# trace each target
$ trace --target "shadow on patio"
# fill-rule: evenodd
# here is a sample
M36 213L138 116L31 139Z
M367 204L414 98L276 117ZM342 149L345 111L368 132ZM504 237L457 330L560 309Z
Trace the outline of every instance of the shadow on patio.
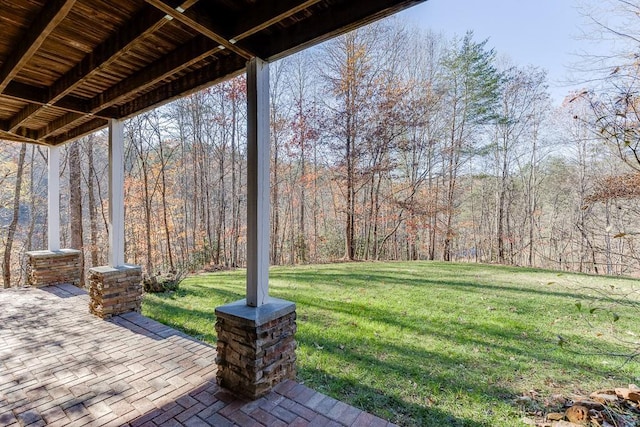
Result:
M105 321L88 314L88 295L71 285L45 288L13 288L0 291L0 425L58 426L117 426L122 425L143 426L232 426L301 426L305 425L364 426L391 425L385 421L292 381L286 381L265 397L252 402L241 399L218 387L216 380L215 348L134 312ZM458 420L463 425L478 425L469 420Z

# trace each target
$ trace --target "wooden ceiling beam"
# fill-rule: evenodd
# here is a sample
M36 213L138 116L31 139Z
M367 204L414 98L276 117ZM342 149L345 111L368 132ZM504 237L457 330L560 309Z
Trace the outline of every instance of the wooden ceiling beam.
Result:
M3 96L30 104L36 104L41 107L47 106L46 95L42 89L26 84L15 82L11 82L7 87L2 95ZM90 108L90 100L73 96L66 96L55 104L55 107L61 109L71 112L84 113L84 114L91 113ZM116 110L112 109L104 112L104 118L115 118ZM22 113L19 111L14 118ZM28 106L24 108L32 108Z
M258 2L235 19L236 23L231 32L233 35L230 40L238 41L250 36L268 27L318 3L321 0L307 0L303 1L297 0L271 0Z
M158 30L168 22L166 16L153 7L147 5L122 28L84 57L82 61L57 80L48 90L41 103L41 107L47 104L56 104L85 81L92 76L94 72L107 66L118 59L122 54L128 51L136 40ZM24 122L32 115L40 110L27 107L16 115ZM183 0L180 6L186 9L192 6L198 0Z
M258 57L273 61L302 50L310 46L321 42L392 14L416 4L421 3L425 0L407 0L400 2L391 2L387 0L372 0L355 2L350 0L343 0L334 2L329 8L315 11L313 15L281 31L273 33L269 38L258 34L248 37L237 44L252 49Z
M107 119L113 118L117 118L118 110L114 107L101 109L99 113L94 113L91 109L90 100L70 96L66 96L56 103L54 107L64 110L70 113L77 113L86 115L88 114L93 115Z
M88 104L88 112L100 117L111 118L116 118L118 109L112 106L116 104L122 99L134 92L142 91L148 87L202 60L219 50L218 45L205 37L199 36L179 47L164 57L90 100ZM53 122L45 128L41 129L39 134L40 138L46 138L56 134L83 119L83 115L70 112Z
M15 137L20 137L22 142L29 142L36 143L38 140L38 136L37 132L31 129L24 128L20 128L15 131L11 132L8 131L8 123L5 121L0 122L0 139L5 139L4 135L12 135Z
M129 77L90 100L89 105L90 112L96 113L119 102L134 92L142 92L147 88L199 62L220 50L218 44L203 36L199 36L180 46L165 56Z
M173 100L195 91L203 87L218 83L242 72L246 65L246 60L236 55L226 55L226 56L202 68L187 74L181 78L166 84L129 102L118 108L118 118L125 118L139 113L148 109ZM75 128L70 131L63 132L85 117L71 113L60 118L38 131L37 138L51 144L57 144L73 132ZM73 136L76 138L90 133L86 124L79 125L84 129L81 136ZM105 125L101 121L93 120L87 123L99 124L99 128Z
M14 132L13 133L33 141L34 139L35 141L39 140L37 132L31 129L25 128L20 128Z
M218 28L212 20L208 18L208 13L204 13L200 10L184 10L180 7L176 8L169 4L163 0L144 0L149 4L199 33L209 38L220 45L234 53L241 56L246 59L256 56L247 49L236 46L234 43L222 35L226 32L222 28Z
M69 142L87 135L107 126L108 120L100 118L95 118L62 134L40 140L47 145L54 146Z
M118 111L117 107L107 107L96 114L90 113L85 113L69 112L58 118L52 121L45 127L38 129L37 133L38 139L44 139L62 132L69 128L71 128L77 123L87 118L87 116L93 116L96 118L107 120L111 118L117 118Z
M25 137L15 133L10 133L0 128L0 140L12 141L13 142L28 143L33 144L44 145L44 143L35 139Z
M37 133L38 139L44 139L54 134L59 133L74 124L78 121L86 117L86 115L74 113L67 113L61 117L52 121L44 127L38 130Z
M18 113L9 121L8 130L12 132L14 131L32 115L43 107L41 104L29 104Z
M185 75L179 79L168 83L143 95L138 98L119 107L119 118L127 118L162 104L169 102L198 90L226 80L239 74L245 70L246 66L246 61L242 58L236 55L227 55L206 66Z
M0 66L0 99L17 99L24 103L22 110L0 121L0 138L51 145L57 145L83 136L107 125L107 118L125 119L244 72L247 59L257 56L272 61L425 0L266 0L239 2L225 1L218 3L194 0L149 0L109 37L48 88L26 85L15 81L24 65L30 66L46 38L60 21L66 23L63 10L51 15L56 9L72 5L74 0L39 0L40 4L47 3L35 17L27 34ZM155 33L172 20L189 32L178 30L180 35L197 34L191 40L150 64L146 61L139 64L140 69L132 72L92 99L73 96L76 91L91 83L102 70L109 72L141 40ZM46 116L37 112L48 108ZM34 130L34 122L43 127Z
M99 69L106 67L119 58L122 54L130 49L132 44L139 38L151 33L162 27L167 21L162 13L153 8L145 7L125 25L83 58L78 64L54 83L49 90L48 97L48 103L54 103L69 93L90 77Z
M43 89L33 86L17 82L13 82L9 83L2 94L4 96L20 101L29 103L44 104L46 99L46 95Z
M4 62L0 70L0 93L2 93L7 86L33 56L48 36L66 16L73 6L76 0L50 0L45 5L10 55Z
M12 117L2 129L12 132L19 128L27 119L42 109L48 107L45 101L47 96L42 89L28 85L16 82L11 82L5 90L4 96L18 100L29 104ZM65 96L54 107L76 114L88 114L93 112L90 109L90 100L69 96ZM117 113L117 108L103 108L97 116L105 118L115 118Z

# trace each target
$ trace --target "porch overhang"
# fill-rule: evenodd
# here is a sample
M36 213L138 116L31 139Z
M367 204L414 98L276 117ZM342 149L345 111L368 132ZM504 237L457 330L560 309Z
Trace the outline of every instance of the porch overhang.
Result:
M257 57L269 62L408 7L424 0L74 0L17 0L0 2L0 139L56 146L75 139L107 126L109 119L121 120L243 73L248 60Z
M124 230L124 119L245 72L247 77L247 299L217 309L218 382L226 387L253 399L266 394L280 381L295 378L295 304L270 298L268 294L270 185L269 180L269 62L425 0L16 0L0 2L0 139L49 146L49 245L51 251L59 249L60 240L57 217L59 146L109 125L109 266L90 268L89 276L92 313L104 318L130 311L141 311L141 267L126 264Z

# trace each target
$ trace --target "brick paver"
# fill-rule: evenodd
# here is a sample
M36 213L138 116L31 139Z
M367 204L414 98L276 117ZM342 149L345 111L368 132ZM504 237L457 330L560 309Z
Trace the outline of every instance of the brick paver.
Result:
M104 321L88 313L88 297L84 291L68 284L54 287L0 289L0 426L143 426L147 427L202 426L392 426L388 422L312 390L293 381L284 381L265 397L252 402L238 398L228 391L219 388L216 382L215 348L134 312Z

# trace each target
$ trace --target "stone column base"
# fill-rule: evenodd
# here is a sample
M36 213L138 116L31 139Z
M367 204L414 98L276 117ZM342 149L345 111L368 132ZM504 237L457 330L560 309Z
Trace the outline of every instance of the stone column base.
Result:
M104 319L113 316L133 311L140 312L142 299L142 272L140 266L130 265L116 267L104 266L91 268L88 275L90 300L89 311L93 314Z
M66 249L56 251L43 250L26 252L27 262L27 285L34 287L65 284L72 284L79 287L82 273L81 268L81 254L80 250Z
M215 327L217 334L217 380L219 385L248 398L254 400L270 392L273 387L285 379L295 380L296 373L295 360L296 342L294 338L297 326L296 321L295 303L270 297L266 304L258 308L246 306L246 300L237 301L215 309L217 320Z

